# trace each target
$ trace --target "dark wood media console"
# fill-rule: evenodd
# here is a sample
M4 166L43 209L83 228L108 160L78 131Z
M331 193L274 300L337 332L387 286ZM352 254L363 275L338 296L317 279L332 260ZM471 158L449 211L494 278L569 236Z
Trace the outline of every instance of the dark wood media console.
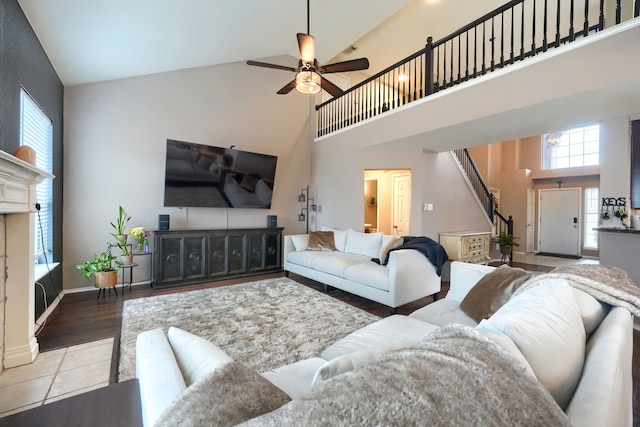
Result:
M168 287L219 280L235 277L257 275L282 270L282 227L272 228L212 229L200 230L154 230L154 249L153 253L154 279L154 287Z

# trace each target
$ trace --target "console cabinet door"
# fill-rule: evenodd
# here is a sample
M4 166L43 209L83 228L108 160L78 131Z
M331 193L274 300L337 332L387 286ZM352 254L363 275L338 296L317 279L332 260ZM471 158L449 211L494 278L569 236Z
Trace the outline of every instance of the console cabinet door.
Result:
M165 283L182 280L183 276L182 255L183 250L182 245L183 241L182 237L163 237L156 242L156 254L160 260L155 262L156 270L156 277L153 279L159 283Z
M215 236L211 236L209 240L209 270L208 275L212 277L224 275L228 274L229 269L228 262L228 251L227 249L229 241L229 235L217 235Z
M245 234L234 234L229 236L229 247L227 255L228 257L228 274L240 274L246 272L246 243Z
M192 237L184 237L184 248L185 248L183 256L184 272L184 279L188 279L201 278L205 276L206 269L205 268L206 264L205 249L206 240L204 236L196 236Z
M281 264L281 233L269 233L265 235L265 238L264 269L276 269L280 268Z

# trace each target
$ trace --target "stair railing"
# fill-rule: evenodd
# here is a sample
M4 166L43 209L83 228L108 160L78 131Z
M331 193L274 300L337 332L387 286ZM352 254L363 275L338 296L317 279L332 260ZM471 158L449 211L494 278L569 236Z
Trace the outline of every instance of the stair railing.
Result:
M534 56L604 29L606 20L607 27L621 23L623 4L622 0L600 0L595 8L590 6L591 1L583 0L583 7L576 7L576 0L512 0L436 42L430 36L424 48L347 90L342 95L316 106L317 116L317 137L322 136L379 115L414 101ZM634 0L632 13L635 19L640 15L640 0ZM614 1L614 17L606 17L607 5Z

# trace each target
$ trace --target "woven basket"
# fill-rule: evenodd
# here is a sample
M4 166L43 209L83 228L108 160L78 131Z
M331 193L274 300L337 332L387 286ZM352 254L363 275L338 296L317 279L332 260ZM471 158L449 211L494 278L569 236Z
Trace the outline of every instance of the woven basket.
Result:
M116 286L117 282L117 271L106 271L104 272L97 272L93 274L95 285L95 287L100 288L112 287Z

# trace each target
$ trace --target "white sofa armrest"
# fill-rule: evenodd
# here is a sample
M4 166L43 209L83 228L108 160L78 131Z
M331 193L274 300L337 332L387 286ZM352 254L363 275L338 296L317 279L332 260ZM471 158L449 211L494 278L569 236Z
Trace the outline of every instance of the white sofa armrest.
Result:
M421 252L411 249L401 249L389 252L389 259L387 265L389 272L389 291L391 294L392 307L397 307L428 295L437 294L441 289L441 277L437 275L435 268L427 258Z
M631 426L633 422L633 380L632 369L633 347L633 317L626 309L614 306L587 343L585 362L581 379L567 408L566 412L573 426Z
M136 376L139 381L142 414L144 426L148 427L152 426L168 406L186 390L186 385L166 335L162 329L158 328L138 334L136 342Z
M284 259L286 260L287 258L287 254L296 251L291 235L285 235L284 238Z

